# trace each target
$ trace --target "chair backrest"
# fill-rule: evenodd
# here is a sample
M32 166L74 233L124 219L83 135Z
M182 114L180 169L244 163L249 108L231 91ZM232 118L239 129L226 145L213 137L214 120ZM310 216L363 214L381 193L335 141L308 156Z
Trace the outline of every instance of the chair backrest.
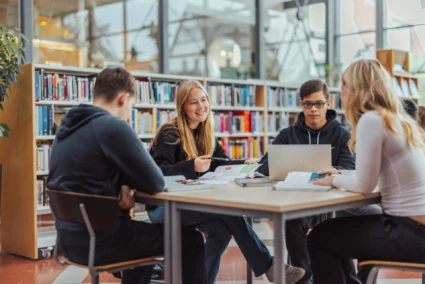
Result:
M47 193L49 197L49 204L55 218L64 221L75 223L85 224L80 208L80 204L84 204L86 210L92 226L94 230L103 230L116 227L119 220L119 213L120 211L118 198L107 196L103 196L71 192L47 189Z

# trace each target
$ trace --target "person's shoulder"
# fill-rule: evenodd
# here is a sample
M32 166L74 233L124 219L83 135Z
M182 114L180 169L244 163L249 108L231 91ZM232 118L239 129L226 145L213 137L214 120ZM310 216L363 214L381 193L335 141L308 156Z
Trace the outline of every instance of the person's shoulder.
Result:
M360 117L358 125L359 124L363 124L378 125L382 125L383 120L382 119L381 114L380 116L377 112L371 111L367 111L369 112L366 112Z
M180 132L176 126L169 124L164 124L160 129L158 133L158 138L156 139L169 143L173 143L177 142L177 140L181 138Z

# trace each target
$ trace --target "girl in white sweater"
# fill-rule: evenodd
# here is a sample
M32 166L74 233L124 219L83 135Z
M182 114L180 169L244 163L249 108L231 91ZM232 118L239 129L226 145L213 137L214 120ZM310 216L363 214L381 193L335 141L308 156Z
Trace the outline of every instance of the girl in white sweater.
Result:
M339 174L314 181L314 184L329 185L364 194L371 193L377 186L382 196L383 215L340 218L329 220L315 227L308 237L308 243L314 282L315 284L346 283L362 283L356 276L352 259L369 260L380 260L425 263L425 158L421 133L418 124L404 112L399 100L390 88L390 76L377 60L362 60L352 64L343 74L342 97L343 104L346 108L346 116L352 127L352 134L349 146L356 154L356 171L326 170L322 173ZM359 275L362 281L366 280L367 275Z

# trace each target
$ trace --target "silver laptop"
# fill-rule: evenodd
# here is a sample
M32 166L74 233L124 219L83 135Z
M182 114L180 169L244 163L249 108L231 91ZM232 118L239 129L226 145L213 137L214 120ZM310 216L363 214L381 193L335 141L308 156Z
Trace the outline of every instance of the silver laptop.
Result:
M298 144L296 145L268 145L268 162L270 178L276 180L280 181L285 179L289 172L294 171L318 171L331 168L332 167L331 144L315 145L302 145Z

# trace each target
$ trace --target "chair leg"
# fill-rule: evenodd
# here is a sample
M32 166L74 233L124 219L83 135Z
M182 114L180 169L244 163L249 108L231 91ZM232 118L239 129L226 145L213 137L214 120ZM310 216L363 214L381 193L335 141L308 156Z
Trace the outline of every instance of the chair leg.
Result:
M366 284L374 284L376 283L379 270L379 266L374 266L370 271L368 276Z
M94 274L96 275L91 275L91 284L99 284L99 274Z

